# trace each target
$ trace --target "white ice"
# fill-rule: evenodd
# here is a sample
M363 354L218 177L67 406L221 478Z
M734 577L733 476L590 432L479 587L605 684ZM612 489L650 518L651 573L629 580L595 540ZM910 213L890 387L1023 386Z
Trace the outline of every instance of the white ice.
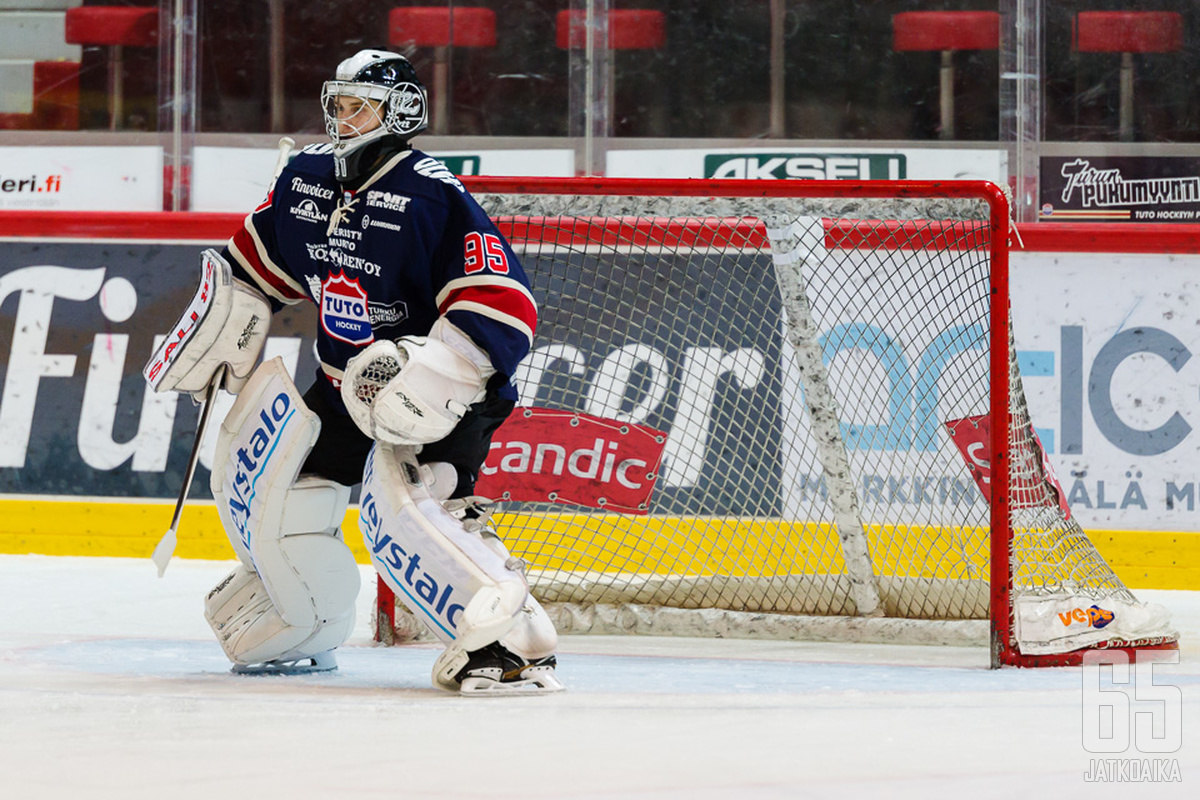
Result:
M1139 597L1169 606L1184 637L1179 666L1157 667L1154 680L1180 687L1184 704L1182 748L1175 753L1096 755L1084 750L1082 677L1080 668L988 671L986 652L975 649L620 637L564 637L559 656L566 694L481 700L440 693L429 686L434 646L374 647L368 626L371 592L361 592L358 630L339 654L340 670L321 676L234 676L200 614L203 596L231 567L231 563L175 560L161 581L149 560L0 556L0 796L3 800L186 798L602 798L709 800L713 798L826 798L1199 797L1200 780L1200 592L1139 592ZM1092 758L1176 758L1182 783L1093 783L1083 780ZM1163 709L1138 701L1136 711Z

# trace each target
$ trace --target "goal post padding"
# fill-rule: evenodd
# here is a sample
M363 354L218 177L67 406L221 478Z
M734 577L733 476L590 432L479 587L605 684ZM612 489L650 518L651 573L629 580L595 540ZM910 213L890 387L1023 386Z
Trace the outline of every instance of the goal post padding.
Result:
M607 505L623 443L601 435L566 445L552 434L497 432L485 472L492 487L562 481L552 498L502 502L495 526L512 551L527 561L531 587L564 632L583 631L991 644L994 663L1030 663L1087 646L1121 646L1131 637L1143 644L1171 646L1169 623L1143 613L1065 509L1024 404L1008 316L1008 210L1003 191L986 182L807 182L474 179L470 188L516 249L530 278L541 312L533 350L514 377L524 408L549 409L663 433L665 440L645 508L619 514ZM1126 620L1140 615L1148 627L1127 631Z

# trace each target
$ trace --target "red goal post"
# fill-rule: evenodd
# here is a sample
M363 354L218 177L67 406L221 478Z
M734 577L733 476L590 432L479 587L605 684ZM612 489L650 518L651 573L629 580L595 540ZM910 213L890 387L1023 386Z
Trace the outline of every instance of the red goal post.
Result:
M496 435L478 490L500 501L494 525L513 552L527 561L531 590L548 606L560 630L989 644L993 666L1078 664L1088 648L1175 648L1175 635L1161 609L1137 603L1072 519L1030 421L1017 368L1008 308L1009 207L1003 189L983 181L746 181L471 178L467 184L521 256L541 309L533 351L515 377L522 407ZM396 634L393 600L380 586L378 639ZM632 449L658 437L660 451ZM645 467L644 479L618 468Z

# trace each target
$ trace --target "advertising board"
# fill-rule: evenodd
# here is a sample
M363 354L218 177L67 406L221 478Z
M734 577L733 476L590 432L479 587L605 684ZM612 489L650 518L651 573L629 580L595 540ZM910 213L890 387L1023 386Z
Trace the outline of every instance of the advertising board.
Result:
M11 495L170 498L177 492L196 422L191 399L150 393L139 374L157 339L187 304L197 278L198 253L208 243L189 240L7 240L0 256L0 492ZM1195 400L1200 389L1200 333L1195 306L1200 292L1199 257L1191 255L1015 252L1012 257L1013 313L1018 356L1035 425L1073 511L1085 529L1200 530L1200 489L1194 465L1200 461L1200 415ZM658 331L651 312L628 321L628 344L617 352L592 352L585 338L546 315L538 343L568 354L582 365L579 376L552 381L533 358L516 377L524 405L573 404L583 412L612 416L589 384L598 377L611 382L654 371L675 376L668 396L643 398L633 420L669 434L675 424L706 425L735 411L751 411L790 380L782 338L750 336L727 325L729 306L717 307L717 298L733 296L734 272L705 276L714 304L696 307L688 339ZM316 372L312 351L315 313L299 307L274 318L266 355L282 355L303 390ZM706 478L703 464L681 459L668 442L654 504L655 511L689 511L690 486ZM738 287L746 312L779 320L778 289L764 263L761 284L748 294ZM765 417L745 413L749 441L770 443L775 435ZM573 301L565 287L534 286L543 309ZM654 294L635 280L615 307L645 307ZM709 513L737 513L737 475L728 478L727 503ZM207 443L193 496L204 497L212 443ZM709 446L757 459L714 433ZM680 396L705 413L675 416ZM673 265L664 258L655 268L687 272L686 260ZM720 368L719 391L704 370Z
M161 148L136 146L108 147L101 146L71 147L30 146L12 147L0 147L0 210L13 209L68 211L91 210L118 211L153 211L162 209L163 160Z
M802 147L684 149L630 149L610 150L607 155L607 176L613 177L666 178L817 179L862 180L930 179L984 179L1002 184L1007 181L1007 153L999 149L826 147L806 146Z
M1043 157L1040 161L1041 220L1056 222L1070 221L1192 223L1200 219L1200 158L1144 156L1089 157Z
M279 153L277 148L246 148L201 146L195 148L193 165L192 210L200 212L247 213L265 198ZM550 177L566 177L574 174L574 151L567 149L532 149L482 150L430 151L458 175L488 175L499 176L530 175Z

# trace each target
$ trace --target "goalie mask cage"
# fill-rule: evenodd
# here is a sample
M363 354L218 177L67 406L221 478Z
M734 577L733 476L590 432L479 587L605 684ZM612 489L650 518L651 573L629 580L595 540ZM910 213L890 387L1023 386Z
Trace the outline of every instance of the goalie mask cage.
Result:
M1173 648L1176 640L1160 608L1138 605L1071 516L1031 423L1019 376L1008 311L1008 202L995 184L973 181L743 181L483 178L468 185L522 258L540 308L533 350L514 377L524 407L554 409L665 437L658 462L624 482L653 487L642 505L616 514L603 495L614 484L618 444L597 438L590 463L553 446L494 438L486 471L517 486L532 473L563 479L562 489L514 503L520 492L497 491L494 526L511 551L526 562L530 586L563 632L638 633L990 645L992 666L1079 664L1086 648ZM378 638L394 635L392 595L381 585ZM565 501L580 478L590 482L598 499L586 505Z

